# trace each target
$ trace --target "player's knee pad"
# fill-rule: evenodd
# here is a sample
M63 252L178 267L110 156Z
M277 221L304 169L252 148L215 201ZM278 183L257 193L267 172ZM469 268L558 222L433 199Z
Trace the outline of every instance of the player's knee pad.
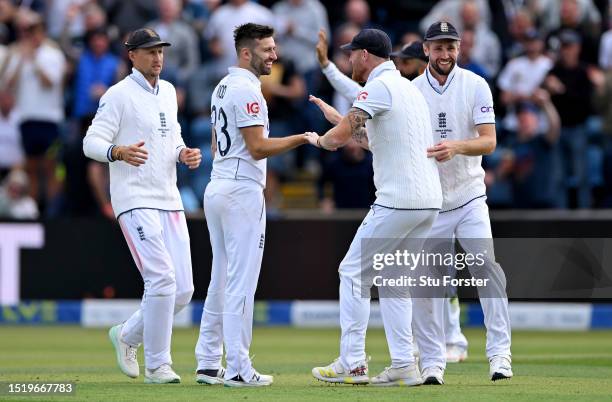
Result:
M223 313L224 307L224 292L211 292L209 291L206 297L204 306L204 310L212 313L216 313L220 314Z

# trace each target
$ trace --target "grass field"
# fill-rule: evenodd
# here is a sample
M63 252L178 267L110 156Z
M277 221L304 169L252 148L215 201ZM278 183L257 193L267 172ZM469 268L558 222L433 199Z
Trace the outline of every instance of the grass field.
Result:
M123 376L116 367L113 352L105 330L84 329L79 327L0 327L0 382L42 381L46 382L73 381L76 385L75 396L46 397L46 400L91 401L190 401L203 400L254 401L396 401L400 400L423 401L591 401L612 400L612 332L513 332L513 366L515 377L508 381L491 382L488 377L488 364L484 354L484 331L469 329L466 334L470 342L469 359L463 363L448 366L445 378L447 385L381 389L368 386L328 385L315 381L309 373L312 366L330 363L338 354L338 329L255 328L252 350L255 366L261 372L275 375L275 385L264 389L233 389L200 385L194 382L194 345L197 339L197 329L175 329L173 341L174 368L182 377L184 383L175 385L144 385L142 376L135 380ZM389 361L384 334L380 329L368 332L367 351L371 356L370 375L377 374ZM0 394L0 400L43 400L39 397L10 397ZM142 347L139 359L142 365Z

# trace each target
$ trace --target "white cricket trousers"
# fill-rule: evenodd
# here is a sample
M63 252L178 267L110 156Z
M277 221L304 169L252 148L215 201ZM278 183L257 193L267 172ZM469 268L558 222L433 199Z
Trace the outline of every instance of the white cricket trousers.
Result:
M366 360L365 345L366 332L370 313L370 296L361 294L362 261L373 261L373 253L386 253L405 244L405 238L424 239L410 243L416 247L413 252L418 253L439 211L435 210L399 210L373 205L358 230L339 268L340 282L340 323L341 327L340 360L345 369L353 370ZM414 363L412 330L411 325L412 306L411 299L407 297L380 297L380 307L391 359L392 367L404 367ZM362 242L369 239L385 239L384 250L379 250L374 247L368 247L362 253Z
M486 353L488 358L498 355L510 355L511 335L507 296L505 291L506 281L505 275L499 264L495 260L488 208L485 196L474 200L463 207L455 210L440 213L433 225L429 237L433 239L449 239L447 252L454 253L453 243L456 238L465 252L474 254L481 253L483 248L487 249L483 267L469 266L470 274L476 278L489 278L488 288L478 288L481 304L484 314L484 322L487 330L486 343ZM414 299L413 308L413 327L420 354L421 368L435 367L446 368L444 317L447 299L443 298L424 298Z
M198 369L219 369L221 365L224 343L226 352L226 379L231 379L238 375L247 382L252 378L254 371L249 355L249 350L252 338L254 296L257 287L264 247L266 219L262 186L250 180L214 179L207 186L204 197L204 209L209 232L213 256L211 278L201 320L200 333L196 348L196 358L198 362Z
M172 364L170 352L173 320L174 315L180 311L190 302L194 290L193 283L189 236L184 211L167 211L152 209L136 209L122 214L119 218L119 223L135 263L144 281L144 292L140 308L123 325L121 336L123 341L133 346L138 346L144 342L145 368L152 370L164 364Z

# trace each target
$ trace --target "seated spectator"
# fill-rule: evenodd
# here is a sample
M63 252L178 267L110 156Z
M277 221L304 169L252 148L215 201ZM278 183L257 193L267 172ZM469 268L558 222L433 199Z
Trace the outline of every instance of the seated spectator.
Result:
M29 191L28 187L29 183L27 174L19 169L14 170L6 177L0 190L0 218L17 219L17 220L28 219L37 219L39 215L38 207L35 201L28 195Z
M514 191L514 205L518 208L547 208L564 207L564 193L558 149L558 143L560 132L560 121L558 113L550 100L549 94L544 90L539 90L533 95L538 105L528 102L522 102L517 105L518 128L510 144L514 157L514 166L512 175ZM548 125L546 132L540 132L538 121L539 107L544 112Z
M536 30L533 16L527 8L520 8L510 19L508 29L510 36L510 43L505 46L504 50L505 58L510 59L516 58L524 54L528 35Z
M373 179L372 154L367 152L354 141L350 141L338 152L326 154L327 158L323 165L323 170L318 183L318 191L321 209L326 213L330 213L335 209L362 209L369 208L375 200L375 190ZM333 196L329 197L326 193L326 184L331 184Z

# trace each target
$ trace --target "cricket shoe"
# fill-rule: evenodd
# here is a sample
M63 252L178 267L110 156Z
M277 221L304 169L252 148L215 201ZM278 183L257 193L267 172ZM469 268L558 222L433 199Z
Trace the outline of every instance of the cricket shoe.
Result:
M346 370L342 365L339 358L335 359L330 365L323 367L316 367L312 369L312 375L317 379L325 382L334 383L359 384L369 384L368 369L367 361L362 362L355 368L351 370Z
M388 367L381 373L370 380L370 384L374 386L415 386L423 384L423 380L415 364L410 365L405 367L399 368Z
M467 349L457 345L446 345L446 363L458 363L463 361L467 359L468 355Z
M513 374L511 366L511 360L510 356L502 355L493 356L490 360L490 372L491 380L494 381L512 378Z
M444 376L444 370L439 367L435 366L425 368L422 372L421 376L423 379L423 385L443 385L444 383L443 374Z
M244 381L240 375L238 375L229 380L224 380L224 387L255 387L270 386L273 382L273 376L261 374L256 371L255 372L249 381Z
M126 343L121 340L121 332L123 324L120 324L113 327L109 330L109 338L112 343L115 350L117 362L120 369L124 374L132 378L137 378L139 375L139 365L137 359L137 348Z
M175 373L169 364L162 364L161 366L153 370L145 369L145 378L144 382L147 384L161 384L176 383L180 383L181 379L179 375Z
M196 375L196 382L200 384L210 384L208 385L223 384L224 380L225 369L222 367L218 369L203 369L197 370Z

